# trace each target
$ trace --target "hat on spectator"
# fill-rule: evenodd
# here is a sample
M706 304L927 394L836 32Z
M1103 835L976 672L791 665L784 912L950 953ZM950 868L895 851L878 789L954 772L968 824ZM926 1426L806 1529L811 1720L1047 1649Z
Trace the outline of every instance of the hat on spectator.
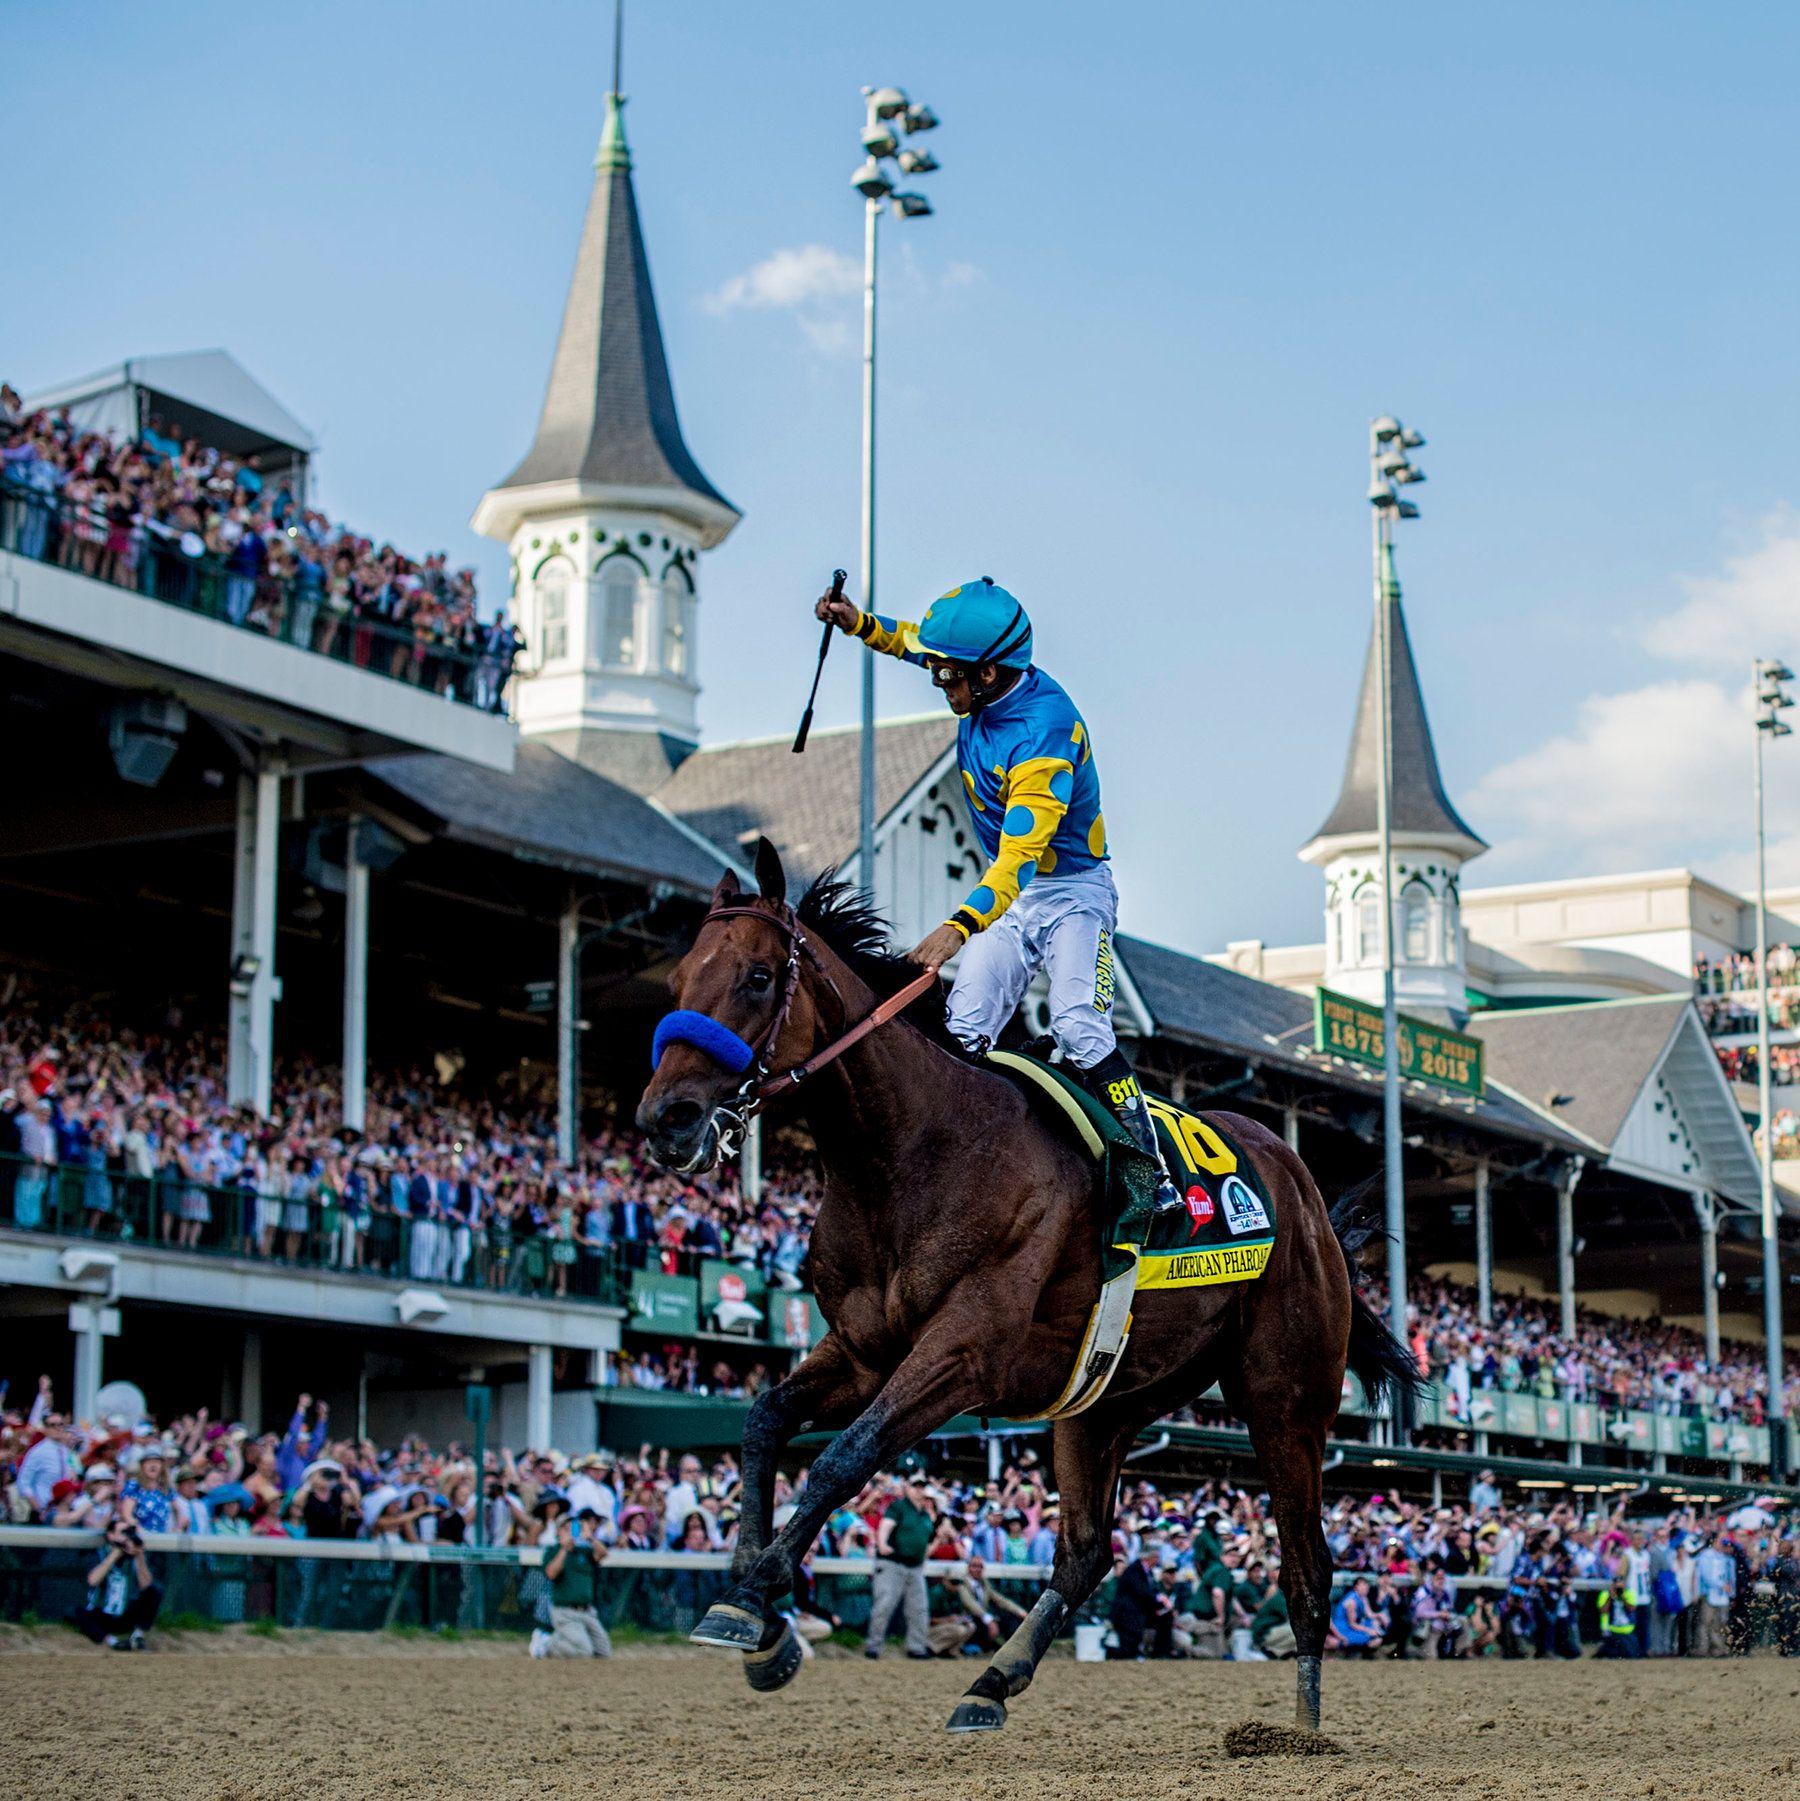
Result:
M54 1482L50 1491L50 1500L54 1503L66 1502L81 1490L82 1484L69 1476Z
M112 1466L102 1462L90 1466L83 1474L82 1482L86 1486L100 1481L115 1482L118 1476Z
M547 1509L553 1506L560 1508L566 1514L569 1510L569 1502L566 1492L556 1487L546 1487L540 1493L532 1510L535 1515L541 1518L545 1516Z
M366 1527L372 1527L389 1506L396 1504L400 1499L400 1490L392 1484L385 1483L378 1486L364 1497L362 1505L363 1518Z
M344 1472L342 1463L332 1458L319 1458L308 1464L302 1471L298 1486L304 1487L314 1475L324 1471L341 1476Z

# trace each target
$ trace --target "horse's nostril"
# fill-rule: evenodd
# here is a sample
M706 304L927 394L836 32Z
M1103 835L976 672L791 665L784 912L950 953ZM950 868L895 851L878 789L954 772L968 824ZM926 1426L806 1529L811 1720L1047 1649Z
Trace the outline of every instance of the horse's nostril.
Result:
M684 1136L696 1129L702 1120L704 1111L698 1103L687 1099L671 1099L661 1110L656 1123L659 1130L673 1136Z

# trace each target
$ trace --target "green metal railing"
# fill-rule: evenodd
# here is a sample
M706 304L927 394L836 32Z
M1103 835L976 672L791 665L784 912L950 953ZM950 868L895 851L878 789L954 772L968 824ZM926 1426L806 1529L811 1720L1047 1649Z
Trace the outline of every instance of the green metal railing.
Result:
M433 631L417 633L355 607L335 607L323 588L292 578L239 574L215 555L187 555L180 539L133 528L131 553L114 555L105 548L108 528L91 520L87 509L0 478L0 549L67 569L174 606L492 712L501 712L510 663Z

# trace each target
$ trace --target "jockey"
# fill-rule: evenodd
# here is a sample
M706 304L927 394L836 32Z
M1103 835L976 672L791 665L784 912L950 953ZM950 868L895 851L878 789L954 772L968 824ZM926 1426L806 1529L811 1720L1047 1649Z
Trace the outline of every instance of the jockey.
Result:
M1032 626L1014 595L985 577L948 590L916 624L865 613L844 597L822 596L814 612L878 651L926 668L958 718L957 758L975 830L989 867L963 902L910 953L914 961L933 970L963 952L947 1013L951 1031L975 1054L997 1040L1038 968L1047 969L1052 1035L1084 1086L1118 1118L1136 1144L1162 1160L1155 1129L1130 1065L1118 1047L1112 1024L1117 896L1111 875L1096 765L1084 720L1063 688L1032 663ZM1182 1205L1164 1164L1158 1207Z

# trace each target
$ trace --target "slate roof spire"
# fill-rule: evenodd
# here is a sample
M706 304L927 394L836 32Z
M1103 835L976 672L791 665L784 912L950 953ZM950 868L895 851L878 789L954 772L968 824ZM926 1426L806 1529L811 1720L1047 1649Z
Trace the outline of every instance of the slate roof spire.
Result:
M703 473L685 443L677 414L633 185L631 159L616 76L595 161L595 177L536 436L525 458L488 497L499 512L514 513L526 499L516 491L564 481L632 493L618 497L694 514L708 544L722 540L740 515Z
M1459 815L1444 788L1407 630L1391 545L1382 546L1382 605L1389 610L1391 654L1390 678L1393 742L1392 830L1397 837L1427 838L1468 858L1489 848ZM1380 667L1378 638L1372 628L1342 785L1334 807L1300 855L1312 861L1326 841L1365 837L1373 841L1378 829Z

